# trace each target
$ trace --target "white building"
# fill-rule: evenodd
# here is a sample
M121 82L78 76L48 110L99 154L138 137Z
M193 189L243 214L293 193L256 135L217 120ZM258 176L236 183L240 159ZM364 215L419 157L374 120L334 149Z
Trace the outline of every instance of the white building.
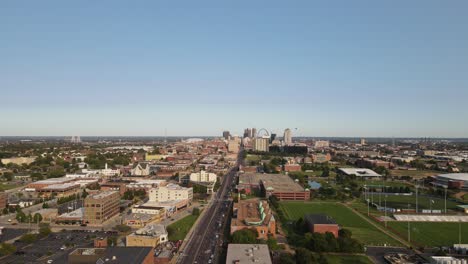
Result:
M190 174L190 181L199 183L201 182L212 183L216 183L217 179L217 175L213 173L209 173L207 172L202 170L202 171Z
M160 186L156 188L152 188L149 193L149 202L161 202L181 200L186 200L193 201L193 188L182 187L176 184L169 184L165 186Z
M315 145L316 150L318 148L329 148L330 144L329 141L316 141L314 147Z
M121 171L117 169L116 170L112 169L109 169L107 163L105 165L105 169L100 170L100 174L107 177L117 176L120 175Z
M146 176L150 174L150 168L149 164L145 163L140 163L136 165L131 169L131 175L138 176Z

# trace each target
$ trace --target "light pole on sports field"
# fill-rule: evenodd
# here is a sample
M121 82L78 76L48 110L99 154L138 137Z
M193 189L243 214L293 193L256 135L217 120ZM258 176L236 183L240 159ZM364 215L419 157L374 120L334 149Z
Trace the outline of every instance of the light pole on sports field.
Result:
M387 208L386 204L387 200L387 195L386 193L384 198L385 212L385 226L387 229Z
M459 244L461 244L461 220L459 220Z
M416 215L418 212L418 191L419 185L417 184L415 185L416 191Z
M447 214L447 187L449 186L444 186L445 192L444 206L445 210L445 214Z
M408 242L411 243L410 228L410 220L408 216ZM411 206L412 205L408 204L408 213L409 211Z

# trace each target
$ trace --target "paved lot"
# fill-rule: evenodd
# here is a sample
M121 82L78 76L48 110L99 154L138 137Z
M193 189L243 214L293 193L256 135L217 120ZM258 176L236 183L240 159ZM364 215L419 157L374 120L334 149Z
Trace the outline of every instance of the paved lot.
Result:
M16 238L23 235L23 234L27 233L28 230L24 229L18 229L6 228L2 230L2 235L0 235L0 242L5 242Z
M368 247L366 253L366 255L370 257L375 263L381 264L385 264L387 263L384 258L384 255L388 253L400 253L412 255L416 253L406 248L384 247Z
M105 238L111 235L105 232L75 231L65 231L67 232L53 233L43 239L37 241L32 244L27 245L18 241L13 244L17 247L17 252L14 254L0 260L0 263L10 264L17 263L45 263L49 260L53 260L53 263L67 263L68 254L78 247L93 247L93 238L97 237L101 237ZM67 244L70 244L68 248L60 249Z

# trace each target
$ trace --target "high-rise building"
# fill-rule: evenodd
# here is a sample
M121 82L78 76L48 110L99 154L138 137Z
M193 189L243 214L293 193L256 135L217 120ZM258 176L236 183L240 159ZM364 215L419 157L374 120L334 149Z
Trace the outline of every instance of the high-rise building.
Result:
M366 139L362 138L361 137L360 143L362 146L366 145Z
M292 133L290 129L288 127L286 130L285 128L283 139L285 145L289 145L292 144Z
M247 137L252 138L252 130L250 128L246 128L244 131L243 137L245 138Z
M223 131L223 138L227 140L229 140L229 139L231 135L229 131Z
M277 135L274 133L273 132L270 136L270 143L271 143L275 140Z
M252 136L251 134L251 138L253 138L257 137L257 129L256 128L252 128L251 130Z
M269 144L270 138L268 137L258 137L253 139L253 150L255 151L264 152L268 152L269 150Z

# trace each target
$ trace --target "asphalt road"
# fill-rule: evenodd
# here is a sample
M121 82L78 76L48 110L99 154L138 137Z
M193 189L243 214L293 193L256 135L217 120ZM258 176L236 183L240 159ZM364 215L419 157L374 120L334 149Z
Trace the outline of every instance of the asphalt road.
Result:
M213 199L213 201L210 206L206 208L194 231L188 241L186 246L181 253L176 263L212 263L217 250L222 244L220 233L222 233L222 224L228 215L230 206L227 200L235 176L238 170L238 165L242 156L239 154L237 165L232 168L225 176L220 188Z

